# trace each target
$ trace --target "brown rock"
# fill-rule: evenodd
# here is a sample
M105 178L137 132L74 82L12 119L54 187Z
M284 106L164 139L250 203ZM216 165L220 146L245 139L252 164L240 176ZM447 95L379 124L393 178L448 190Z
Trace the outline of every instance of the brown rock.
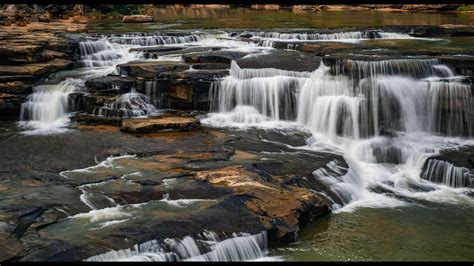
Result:
M263 226L269 231L271 239L278 239L291 242L295 241L295 233L298 232L301 226L309 222L316 217L321 216L329 212L327 205L317 196L308 189L299 187L289 186L283 187L277 184L268 182L256 174L245 170L241 167L237 166L233 166L214 170L196 172L196 178L203 181L206 181L214 185L231 188L236 194L248 196L249 200L246 203L246 207L258 216Z
M0 75L32 75L36 76L41 75L52 73L61 70L67 69L73 66L73 62L68 60L62 59L54 59L47 62L41 63L30 64L26 64L21 66L0 65Z
M44 14L40 15L37 16L39 22L50 22L50 20L48 16Z
M139 134L144 133L150 133L162 131L166 130L189 131L195 129L200 128L200 124L199 120L193 117L175 116L165 116L161 117L150 118L136 119L126 119L122 121L121 131Z
M153 22L154 20L155 19L151 16L143 15L131 15L129 16L124 16L122 21L124 22L122 23L144 23Z

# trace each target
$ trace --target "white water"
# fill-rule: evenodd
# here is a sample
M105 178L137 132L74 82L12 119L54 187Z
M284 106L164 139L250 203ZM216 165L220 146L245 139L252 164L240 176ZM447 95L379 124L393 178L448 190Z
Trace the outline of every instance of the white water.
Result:
M139 59L143 60L141 52L131 52L130 49L142 46L170 45L175 46L198 47L220 47L225 51L235 51L248 52L250 57L268 53L273 47L263 47L257 43L241 41L236 37L230 37L228 33L224 32L213 34L198 32L184 34L176 33L169 33L106 35L100 36L95 40L84 41L79 44L81 75L75 79L68 79L60 81L55 84L42 85L34 88L34 92L22 106L21 124L25 126L25 134L47 134L67 131L69 123L69 113L75 111L75 102L69 97L71 93L85 93L83 84L86 80L107 75L113 73L118 74L116 65ZM132 92L132 93L118 97L116 101L107 103L105 107L94 110L94 114L108 116L117 114L123 117L134 117L154 114L155 110L148 104L149 100ZM343 41L347 39L386 38L410 38L407 34L376 32L350 32L330 34L283 34L271 33L253 33L260 38L273 38L289 40L297 39L302 40L328 40ZM295 80L287 80L285 76L292 76L296 78L308 77L310 73L303 73L282 71L272 69L268 70L246 72L246 70L237 70L231 75L238 79L250 79L249 74L264 78L275 76L282 76L281 80L277 80L267 86L269 91L278 86L288 96L288 101L294 101L293 97L286 91L294 84ZM270 112L270 118L286 118L286 110L270 109L265 112L265 116ZM181 60L181 56L167 55L154 60ZM229 86L240 86L235 81L228 79ZM154 99L152 103L156 106L159 100ZM269 97L263 101L273 101ZM254 96L259 95L256 90ZM247 99L241 99L244 103ZM255 82L251 80L247 82Z
M63 126L69 122L69 117L67 116L68 110L71 104L68 97L71 92L84 92L84 81L80 79L75 79L69 78L58 84L50 85L43 85L35 87L33 94L28 96L28 101L22 105L21 112L21 125L28 129L25 134L46 134L56 132L62 132L66 130Z
M276 123L299 123L314 132L308 146L317 150L329 148L343 155L349 166L349 172L342 175L335 161L322 169L315 169L314 176L329 188L339 199L332 204L335 211L351 211L359 207L393 207L413 204L412 199L455 204L474 204L474 199L466 194L473 189L464 187L470 182L468 169L460 169L438 164L428 169L441 178L430 178L431 173L422 175L423 166L430 156L438 154L440 150L465 145L474 145L470 116L473 112L471 84L462 84L454 75L453 71L436 60L407 59L403 60L388 60L376 62L345 61L331 69L323 64L311 74L303 73L298 74L272 69L241 69L235 64L231 65L230 75L211 87L210 92L214 99L209 116L201 122L216 127L225 126L242 128L249 127L259 127L263 124Z
M173 239L167 238L162 241L154 240L135 245L133 248L108 252L88 258L86 261L243 261L266 260L282 260L278 257L268 257L266 232L253 235L245 233L235 233L229 238L221 240L216 233L209 231L205 231L196 238L187 236L182 239Z
M438 39L419 38L413 37L408 34L392 32L376 31L361 31L341 32L324 34L320 33L288 33L257 31L245 31L240 35L246 36L250 34L252 39L258 42L260 46L269 47L273 47L275 41L286 42L334 42L357 43L364 40L377 39L420 39L433 41ZM288 44L288 49L294 49L293 44Z

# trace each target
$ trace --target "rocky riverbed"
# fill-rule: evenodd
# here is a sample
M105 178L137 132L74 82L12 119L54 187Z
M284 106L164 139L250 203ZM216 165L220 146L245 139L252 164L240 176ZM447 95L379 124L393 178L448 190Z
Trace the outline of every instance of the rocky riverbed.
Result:
M254 234L267 229L270 240L294 241L300 227L329 212L327 199L311 192L311 188L318 185L311 174L314 169L323 168L331 160L345 161L341 156L299 150L295 147L304 145L305 133L284 133L273 131L229 132L224 130L202 129L186 132L169 132L132 135L120 132L117 126L93 126L78 124L75 132L54 136L20 136L4 133L2 137L4 156L2 162L2 241L9 244L2 251L2 260L80 260L113 249L123 249L148 240L195 235L205 229L230 233L240 231ZM132 221L100 231L81 227L71 228L71 223L81 222L76 217L91 215L97 211L91 210L81 199L81 187L101 184L100 193L112 199L122 207L163 202L164 207L157 206L152 209L157 215L139 210ZM114 173L114 169L105 169L92 175L89 179L76 179L66 171L94 166L97 162L119 158L126 154L137 157L121 159L131 168ZM189 210L184 205L182 210L172 208L173 201L187 201L185 199L205 201ZM118 218L106 215L107 209L103 209L104 216L94 216L103 223ZM144 175L132 177L136 171ZM123 181L127 174L131 175L129 180Z
M297 242L301 229L323 216L347 206L376 208L434 201L444 197L430 197L434 193L449 193L450 202L471 202L474 183L472 149L474 131L472 85L474 65L473 27L469 25L421 25L298 30L278 29L161 30L157 32L87 33L86 24L71 20L69 25L53 20L46 29L38 29L42 22L34 22L24 26L0 26L0 115L1 121L0 238L4 244L0 252L1 261L82 260L113 250L127 249L138 243L197 235L208 230L228 235L237 232L256 234L265 231L271 244ZM327 93L312 101L315 95L307 92L309 88ZM382 94L370 89L377 85ZM375 105L381 112L371 112Z

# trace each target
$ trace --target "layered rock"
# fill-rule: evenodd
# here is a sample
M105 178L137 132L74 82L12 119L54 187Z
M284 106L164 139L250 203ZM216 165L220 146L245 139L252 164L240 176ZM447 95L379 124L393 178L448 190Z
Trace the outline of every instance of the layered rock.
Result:
M37 82L55 72L72 68L74 64L75 53L77 48L77 40L56 33L40 32L31 32L27 30L24 32L17 32L6 30L0 32L2 39L0 42L0 92L9 95L2 98L0 102L0 117L18 119L21 106L27 95L32 92L32 88Z
M153 133L163 131L168 131L172 130L177 131L189 131L200 128L200 124L199 120L193 117L177 116L162 116L158 117L129 119L123 120L121 126L121 131L137 134L149 133Z
M78 125L79 131L54 136L55 146L50 145L51 136L32 136L12 139L1 148L10 151L0 163L8 180L0 185L0 194L6 198L0 213L0 239L9 244L7 249L0 250L1 260L80 260L113 249L121 249L150 240L180 237L202 233L204 224L210 230L230 234L234 232L256 233L267 230L271 243L278 241L291 242L297 240L299 230L305 225L330 211L327 202L303 184L290 180L310 178L312 170L322 167L330 161L336 159L344 160L339 156L303 150L287 153L288 145L300 145L308 135L298 134L291 136L270 131L230 132L218 130L202 130L186 132L165 132L142 135L138 137L120 132L118 127ZM82 171L64 171L92 166L111 155L137 154L137 157L124 157L113 162L121 167L110 168L99 165L88 169L83 176L75 176ZM91 210L82 200L86 196L98 210ZM25 151L34 152L39 156L23 156ZM124 221L116 223L102 223L116 218ZM111 205L104 197L111 199L120 206ZM138 171L144 174L126 174ZM41 169L36 169L34 165L42 165ZM107 213L115 213L111 216L102 216ZM272 141L263 142L261 138Z

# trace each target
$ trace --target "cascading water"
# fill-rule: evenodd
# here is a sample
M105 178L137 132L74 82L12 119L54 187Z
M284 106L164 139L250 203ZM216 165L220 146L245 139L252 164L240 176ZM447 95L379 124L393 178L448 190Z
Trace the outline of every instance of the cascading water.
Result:
M211 87L210 92L213 98L211 110L219 113L212 113L201 122L214 126L259 126L262 121L294 121L309 128L314 135L308 146L313 149L330 148L344 155L350 167L349 172L341 176L337 170L337 164L327 166L323 169L315 169L314 176L327 186L334 198L333 210L340 209L339 201L346 205L340 211L362 206L369 207L389 207L405 205L413 199L447 202L474 202L472 198L464 194L466 188L456 188L469 186L471 179L470 172L431 161L428 166L429 171L422 174L423 167L428 159L443 149L459 145L472 144L473 126L471 119L474 109L471 84L464 83L461 77L456 77L451 69L435 59L405 59L401 60L386 60L373 62L345 60L330 68L322 64L312 73L299 73L270 69L242 69L232 63L230 75ZM430 177L435 171L437 177Z
M281 42L317 42L326 41L324 42L332 41L341 42L356 43L364 40L377 39L417 39L408 34L392 32L376 31L354 31L348 32L326 33L328 34L307 32L305 33L286 33L258 31L246 31L241 34L243 36L250 36L253 40L257 41L260 46L267 47L272 47L276 41ZM294 49L294 44L289 43L286 49Z
M147 96L136 92L133 89L132 92L120 95L116 99L111 102L105 104L105 106L98 108L96 108L91 112L95 115L110 117L130 118L135 117L140 117L148 115L157 114L157 111L153 105L149 103Z
M217 234L208 230L201 234L196 239L189 236L179 239L166 239L162 241L153 240L140 244L135 245L132 249L113 251L91 257L85 261L249 261L262 259L269 260L278 260L278 257L264 257L267 253L267 241L266 232L253 235L242 233L239 234L235 233L231 237L224 240L220 240Z
M66 130L62 128L70 121L67 115L68 111L74 111L70 103L69 94L75 92L84 92L84 81L80 79L75 79L69 78L58 84L35 86L33 94L28 96L28 101L23 104L21 110L21 125L31 130L26 132L31 134L56 132Z
M410 38L411 36L407 34L397 33L392 32L374 31L362 31L342 32L325 34L319 33L288 33L270 32L262 31L258 32L254 31L246 31L241 34L246 35L250 34L253 37L270 39L291 40L319 40L323 41L334 40L345 40L352 39L356 40L369 39L401 39Z
M155 33L150 35L140 34L125 34L117 36L104 36L107 40L113 43L133 45L144 46L169 45L188 43L199 42L202 38L202 34L192 34L181 36L175 36L167 34Z

